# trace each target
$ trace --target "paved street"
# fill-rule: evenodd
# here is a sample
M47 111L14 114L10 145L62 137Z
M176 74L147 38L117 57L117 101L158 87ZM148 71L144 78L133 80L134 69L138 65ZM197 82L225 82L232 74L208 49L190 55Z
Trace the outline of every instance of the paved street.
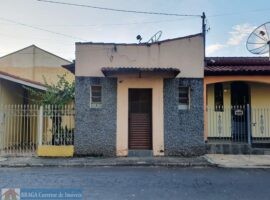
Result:
M0 184L1 188L13 187L26 188L82 188L85 199L173 199L183 199L187 200L192 199L196 200L201 199L215 200L225 199L236 200L243 199L247 200L252 199L270 199L270 192L269 188L270 182L270 170L266 169L232 169L210 168L171 168L149 167L101 167L97 168L0 168Z

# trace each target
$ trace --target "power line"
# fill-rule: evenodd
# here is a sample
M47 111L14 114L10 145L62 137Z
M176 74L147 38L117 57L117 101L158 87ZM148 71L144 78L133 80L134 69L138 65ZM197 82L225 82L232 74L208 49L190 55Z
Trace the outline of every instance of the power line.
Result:
M242 11L238 12L240 11L237 12L225 13L210 15L207 16L209 17L220 17L227 16L236 15L247 14L251 13L262 12L269 11L270 9L270 8L266 8L264 9L257 9L244 11L240 12Z
M164 20L146 21L139 22L123 23L114 23L96 24L87 24L83 25L69 24L71 25L64 24L46 25L39 25L39 27L61 27L65 28L74 27L80 27L87 28L91 27L108 26L121 26L132 25L149 24L163 23L170 22L177 22L187 20L194 19L194 17L188 17L186 18L179 18L168 20ZM2 25L6 25L8 24L4 24ZM16 25L18 24L13 24Z
M194 17L201 17L201 15L183 14L170 13L154 12L141 11L133 10L115 9L116 8L101 7L89 5L81 4L77 4L73 3L63 2L48 0L37 0L37 1L49 3L66 5L73 6L82 7L86 7L96 9L111 11L119 12L134 13L140 14L159 15L172 16L189 17L187 16ZM247 14L249 13L256 12L269 11L270 9L270 8L263 8L261 9L256 9L247 11L231 13L225 13L210 15L207 17L219 17L233 15Z
M8 19L0 17L0 20L8 22L19 25L34 29L50 33L66 37L78 40L78 39L83 41L87 41L87 40L74 36L70 35L57 32L49 30L35 26L34 26L27 24L23 23Z
M47 0L37 0L37 1L49 3L65 5L80 7L85 7L95 9L110 11L119 12L132 13L139 14L156 15L172 16L185 17L201 17L201 15L182 14L171 13L155 12L142 11L134 10L117 9L113 8L103 7L89 5L79 4L64 2L55 1Z

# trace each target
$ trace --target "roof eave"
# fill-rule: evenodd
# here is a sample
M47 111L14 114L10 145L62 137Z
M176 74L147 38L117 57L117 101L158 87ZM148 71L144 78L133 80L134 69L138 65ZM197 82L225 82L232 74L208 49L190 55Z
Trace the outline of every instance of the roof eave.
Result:
M33 88L45 91L47 90L47 86L46 88L44 85L31 82L26 80L20 79L18 79L14 77L8 75L2 74L0 74L0 78L13 82L27 86Z

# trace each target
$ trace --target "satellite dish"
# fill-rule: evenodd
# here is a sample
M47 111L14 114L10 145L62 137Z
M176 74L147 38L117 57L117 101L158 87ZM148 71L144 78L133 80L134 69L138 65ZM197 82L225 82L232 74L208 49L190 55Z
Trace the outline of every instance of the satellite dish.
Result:
M163 31L159 31L153 35L148 41L147 43L152 43L156 42L161 38L162 32Z
M136 39L139 41L140 44L142 39L141 35L137 35Z
M270 45L270 22L267 22L256 28L249 36L246 43L246 48L247 46L248 51L254 54L258 54L259 55L269 53Z

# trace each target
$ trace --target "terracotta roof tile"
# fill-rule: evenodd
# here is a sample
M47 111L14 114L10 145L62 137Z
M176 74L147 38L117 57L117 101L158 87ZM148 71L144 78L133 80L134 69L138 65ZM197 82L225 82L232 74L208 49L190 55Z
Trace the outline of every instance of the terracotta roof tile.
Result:
M270 74L270 62L268 57L207 57L206 60L205 73L206 75L235 74L262 74L262 75L266 74Z

